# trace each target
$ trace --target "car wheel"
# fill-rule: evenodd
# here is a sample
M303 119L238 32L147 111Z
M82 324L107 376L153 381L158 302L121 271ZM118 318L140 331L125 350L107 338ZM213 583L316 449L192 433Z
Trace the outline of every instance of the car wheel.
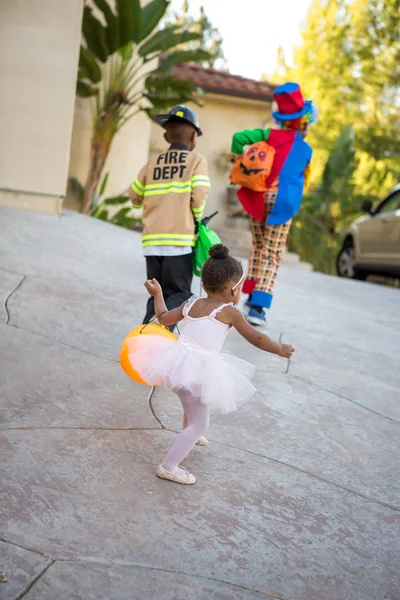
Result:
M347 239L344 243L342 248L338 254L336 266L338 275L342 277L361 280L365 280L367 276L367 273L365 273L356 267L355 258L355 253L353 241L351 239Z

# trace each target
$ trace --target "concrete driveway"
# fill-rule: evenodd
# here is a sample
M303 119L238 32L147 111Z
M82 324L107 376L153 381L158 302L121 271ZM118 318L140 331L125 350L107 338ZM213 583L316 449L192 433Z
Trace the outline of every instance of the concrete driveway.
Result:
M148 389L132 383L118 366L119 345L127 332L141 321L145 303L144 272L139 235L68 211L60 218L2 208L0 212L0 248L1 512L0 570L5 572L9 582L0 583L1 600L256 600L400 600L400 294L398 290L283 268L270 320L270 335L293 343L298 348L291 363L255 350L233 333L228 348L257 365L256 398L239 412L213 418L207 448L195 448L185 463L198 478L196 486L186 488L157 479L153 472L180 427L181 410L175 397L159 390L149 402Z

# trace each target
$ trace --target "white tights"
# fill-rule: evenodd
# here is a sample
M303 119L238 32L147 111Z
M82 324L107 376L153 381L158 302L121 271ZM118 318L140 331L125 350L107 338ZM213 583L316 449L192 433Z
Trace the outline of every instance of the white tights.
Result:
M188 454L199 438L205 434L209 425L209 407L201 403L200 398L192 396L187 390L179 390L177 393L179 397L184 411L183 430L176 438L162 464L165 469L172 472Z

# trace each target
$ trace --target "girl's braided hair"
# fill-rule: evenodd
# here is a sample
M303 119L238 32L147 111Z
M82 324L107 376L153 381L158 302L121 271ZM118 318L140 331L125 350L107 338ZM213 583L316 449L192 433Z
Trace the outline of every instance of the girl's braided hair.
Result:
M229 282L234 281L239 281L243 273L243 269L241 265L234 257L230 256L228 248L220 243L211 247L209 251L210 258L205 263L202 269L202 282L206 290L210 292L221 292L225 290Z

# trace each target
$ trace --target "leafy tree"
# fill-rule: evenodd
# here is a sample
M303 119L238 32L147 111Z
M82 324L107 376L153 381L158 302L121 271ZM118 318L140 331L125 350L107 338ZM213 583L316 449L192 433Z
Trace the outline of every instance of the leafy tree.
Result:
M292 64L287 64L283 51L279 48L274 81L279 82L290 80L300 82L305 97L313 99L318 108L319 120L310 130L309 140L314 149L311 193L304 198L301 209L292 226L289 245L316 268L334 274L335 255L340 243L339 233L358 215L362 199L383 196L400 178L400 122L399 116L400 66L400 30L399 26L400 0L312 0L302 34L302 43L294 50Z
M399 24L400 0L358 0L351 6L352 44L362 89L361 108L361 118L356 128L358 153L360 158L360 168L356 175L357 186L365 193L383 193L400 180L400 124L399 115L400 105L399 101L400 83L400 29Z
M185 49L196 50L201 48L209 52L209 57L203 61L199 61L204 67L208 66L222 70L226 70L226 60L222 49L223 40L219 31L212 23L205 13L204 7L200 7L200 13L198 18L193 17L190 11L190 4L189 0L183 0L180 11L168 13L165 19L165 24L172 25L179 25L183 27L188 25L195 31L201 34L201 39L180 44L179 49Z
M85 3L82 28L83 40L80 53L77 88L77 95L92 100L93 128L90 167L81 202L81 212L89 213L113 139L123 126L140 111L144 111L151 117L154 113L168 109L172 105L189 101L199 102L199 93L190 82L176 79L170 71L175 64L190 61L201 61L209 59L209 52L198 47L181 50L181 44L202 40L202 33L183 22L158 27L169 5L169 0L152 0L142 8L140 0L115 0L115 10L107 0L92 0L93 4ZM159 60L167 52L165 60Z
M355 188L359 194L377 194L381 196L398 181L400 174L400 124L399 115L400 63L400 30L399 26L400 0L312 0L302 35L302 44L294 50L292 66L287 65L281 49L278 54L277 81L292 80L300 82L305 96L314 100L319 110L319 122L311 128L310 141L315 150L313 162L313 181L314 185L320 180L326 160L341 129L346 125L353 125L355 134L357 167L354 177Z
M308 213L313 215L333 233L338 230L343 219L347 220L347 217L353 217L358 210L360 204L357 204L356 211L353 205L354 184L353 177L356 166L355 157L355 140L352 126L347 125L343 128L334 144L324 168L320 184L316 188L313 194L305 197L304 208Z
M290 232L289 247L299 253L302 259L312 263L316 269L333 274L336 254L339 242L338 232L354 218L361 200L353 193L354 184L353 177L356 168L355 155L355 140L352 126L345 126L340 133L334 144L323 170L321 181L313 193L306 195L302 203L301 209L295 219ZM353 202L357 197L357 204L356 209Z

